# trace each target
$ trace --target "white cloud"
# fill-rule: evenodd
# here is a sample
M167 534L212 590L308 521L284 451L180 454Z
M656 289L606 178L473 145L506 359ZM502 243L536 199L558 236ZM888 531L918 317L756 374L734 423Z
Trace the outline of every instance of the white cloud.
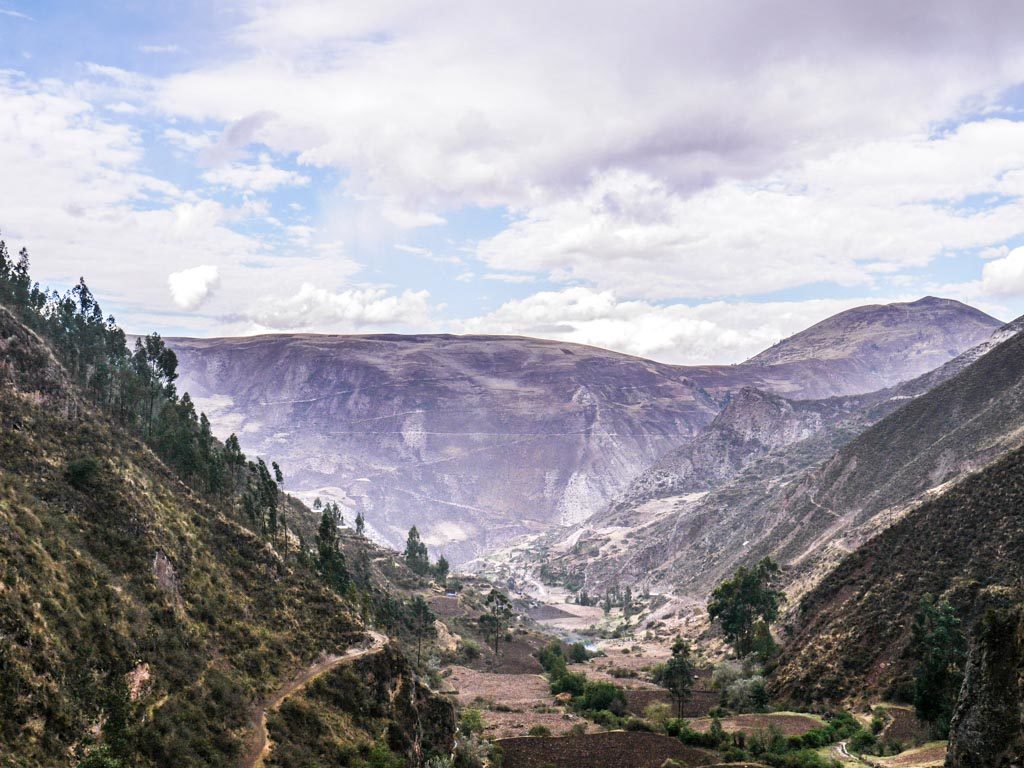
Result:
M981 292L986 295L997 297L1017 297L1024 296L1024 247L1019 247L1009 252L1005 257L990 261L985 264L982 271Z
M397 326L416 326L428 322L431 311L428 292L407 290L399 294L390 294L384 288L360 288L335 292L306 283L294 295L283 299L268 297L261 301L258 307L244 313L237 319L244 319L263 329L282 330L318 329L323 330L348 330L372 327L381 329Z
M151 44L149 45L139 45L138 50L143 53L152 54L166 54L178 52L181 48L175 44L169 44L155 45Z
M169 274L167 282L174 302L179 308L186 310L193 310L197 308L208 298L219 283L219 272L217 267L213 265L202 265Z
M642 301L622 301L611 291L595 291L581 286L557 291L541 292L521 300L509 301L490 314L457 323L458 331L468 333L522 334L597 346L677 364L735 363L754 355L778 341L840 311L880 300L863 298L816 300L793 302L713 302L691 306L681 304L657 305Z
M535 282L535 278L530 274L502 273L491 272L483 275L483 279L492 281L518 284Z
M203 174L202 178L208 183L251 192L266 192L281 186L306 186L310 181L309 177L296 172L274 167L268 154L261 154L255 164L236 163L213 169Z
M0 8L0 15L2 15L22 20L34 21L33 17L21 12L5 8Z
M685 196L649 174L620 170L594 176L580 192L528 208L504 231L480 244L477 255L493 268L546 273L554 280L582 280L601 288L613 288L625 295L659 298L760 294L818 282L871 286L876 276L925 265L944 251L993 245L1024 232L1024 204L1004 171L1024 165L1024 124L995 119L965 125L944 137L914 136L852 147L753 182L726 181ZM958 207L970 195L1005 195L984 206Z
M390 2L358 6L318 0L267 0L241 9L248 18L234 34L241 54L170 78L161 84L159 102L170 114L228 122L267 110L275 116L260 129L260 139L280 152L298 152L304 162L343 169L349 190L395 201L398 209L427 217L463 204L523 206L573 189L591 173L623 168L657 175L674 191L693 191L727 178L756 179L772 170L858 142L918 132L969 107L971 98L987 104L1019 77L1024 50L1014 29L1024 22L1024 9L1012 4L980 9L952 1L908 8L903 4L822 2L811 15L801 2L743 5L656 1L635 13L620 3L564 2L557 5L525 2L502 6L498 24L493 4Z

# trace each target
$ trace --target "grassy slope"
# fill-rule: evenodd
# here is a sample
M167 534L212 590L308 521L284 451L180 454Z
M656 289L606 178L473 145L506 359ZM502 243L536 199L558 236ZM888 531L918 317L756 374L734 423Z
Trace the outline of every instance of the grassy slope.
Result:
M43 344L0 308L0 707L0 765L49 766L74 763L74 755L101 733L107 742L120 742L132 765L214 766L235 764L251 703L322 652L339 652L362 636L357 594L345 600L323 587L309 570L282 556L226 513L191 494L147 448L81 403ZM67 463L86 455L97 458L101 468L94 486L77 490L68 481ZM118 711L125 711L126 727L116 728Z
M845 559L818 587L808 594L801 606L793 637L787 642L781 663L773 678L777 693L798 700L835 700L854 695L899 693L908 683L912 663L905 655L912 616L923 594L946 596L965 615L969 614L979 590L992 584L1012 584L1024 577L1024 450L1016 450L992 466L964 480L943 495L924 504Z

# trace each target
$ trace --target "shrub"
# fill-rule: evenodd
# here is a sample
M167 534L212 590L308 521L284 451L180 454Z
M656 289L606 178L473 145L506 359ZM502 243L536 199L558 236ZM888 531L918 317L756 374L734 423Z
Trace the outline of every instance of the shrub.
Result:
M871 733L865 731L861 731L854 736L849 742L850 750L856 753L862 753L870 751L876 744L876 737Z
M551 682L551 692L556 695L560 693L568 693L575 697L583 695L585 689L587 684L586 678L583 674L567 672Z
M466 660L470 661L478 659L480 657L481 653L480 645L475 641L471 639L463 639L460 646L460 651L462 655Z
M764 678L758 675L753 677L738 679L729 684L723 694L723 703L733 711L742 712L761 711L767 706L769 698L765 684Z
M484 722L480 710L472 708L468 708L462 712L459 723L459 731L465 736L482 733L484 729Z
M609 682L599 681L590 681L585 684L581 702L582 708L588 710L607 710L620 716L625 710L626 701L623 689Z
M531 727L528 732L528 735L532 737L548 737L552 735L550 729L543 725L539 724Z
M562 647L560 641L553 641L546 646L538 651L536 655L541 665L550 676L552 680L559 678L567 672L566 665L566 661L563 655Z
M765 729L758 729L751 733L747 741L748 748L753 755L758 756L773 754L782 754L790 751L790 744L778 726L774 724Z
M590 718L597 724L610 729L615 729L621 727L621 720L614 714L607 710L598 710L591 713Z
M672 714L672 709L667 703L653 703L645 708L644 713L644 717L649 721L664 729Z
M479 734L472 734L468 736L457 740L454 753L454 762L455 768L483 768L491 752L488 745Z
M87 456L70 461L67 465L65 473L70 484L75 488L81 491L85 491L95 488L98 482L101 465L97 457Z
M587 731L587 727L586 723L582 722L577 722L571 727L569 731L569 735L576 736L585 735Z
M633 717L628 717L623 724L624 729L628 731L636 731L651 732L653 729L650 724L641 718Z
M571 645L569 649L569 661L572 663L582 663L588 661L593 655L587 650L583 642L576 642Z

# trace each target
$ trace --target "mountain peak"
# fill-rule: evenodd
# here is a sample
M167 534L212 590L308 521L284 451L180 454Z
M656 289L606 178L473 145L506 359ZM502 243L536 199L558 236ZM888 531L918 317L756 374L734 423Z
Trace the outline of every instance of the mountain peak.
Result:
M893 384L933 369L956 354L986 340L1002 323L984 312L955 300L931 296L926 296L913 302L867 305L840 312L778 343L747 361L757 365L778 365L817 360L851 360L866 371L892 370Z

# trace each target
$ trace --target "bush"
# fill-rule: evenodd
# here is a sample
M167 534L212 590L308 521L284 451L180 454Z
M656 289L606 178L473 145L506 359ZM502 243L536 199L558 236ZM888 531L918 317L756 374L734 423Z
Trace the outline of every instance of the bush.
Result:
M638 731L649 732L653 731L651 725L641 718L633 717L628 717L623 724L624 729L628 731Z
M455 768L483 768L491 752L488 745L479 734L471 734L470 736L457 740L454 755L454 762Z
M585 735L587 731L587 727L586 723L582 722L577 722L571 727L569 731L569 735L576 736Z
M617 715L624 713L626 702L623 689L609 682L599 681L590 681L585 684L580 704L584 710L607 710Z
M856 753L863 753L871 751L876 746L876 737L871 733L865 731L861 731L852 738L849 742L849 746L850 750Z
M672 716L672 709L667 703L653 703L645 708L644 713L645 718L659 727L664 729Z
M528 732L528 735L532 737L550 737L551 733L550 729L543 725L539 724L531 727Z
M753 677L734 680L725 690L722 697L724 705L736 712L744 712L761 711L767 706L769 698L765 684L764 678L758 675Z
M782 754L790 751L790 745L780 728L774 724L765 729L759 729L754 731L747 740L748 747L751 753L756 756L762 756L772 754Z
M459 649L464 659L471 661L478 659L480 657L481 653L480 645L475 641L471 639L463 639Z
M460 732L465 736L469 736L473 734L481 734L484 730L484 722L480 710L472 708L468 708L462 712L458 727Z
M586 678L583 674L567 672L551 682L551 692L556 695L560 693L568 693L574 697L583 695L587 682Z
M598 710L591 712L590 717L595 723L609 729L616 729L621 727L621 720L614 714L607 710Z
M883 716L879 714L875 714L871 721L870 727L873 734L878 735L885 728L885 720Z
M571 645L569 649L569 661L572 663L582 663L588 661L593 655L587 650L583 642L576 642Z
M107 747L101 746L90 751L86 757L78 764L78 768L124 768L124 763L113 756Z
M562 647L560 641L553 641L537 652L536 656L541 665L550 676L552 680L559 678L567 672L566 661L563 655Z
M70 484L75 488L81 491L87 491L96 487L99 477L101 465L98 459L91 456L71 460L67 465L65 473Z

